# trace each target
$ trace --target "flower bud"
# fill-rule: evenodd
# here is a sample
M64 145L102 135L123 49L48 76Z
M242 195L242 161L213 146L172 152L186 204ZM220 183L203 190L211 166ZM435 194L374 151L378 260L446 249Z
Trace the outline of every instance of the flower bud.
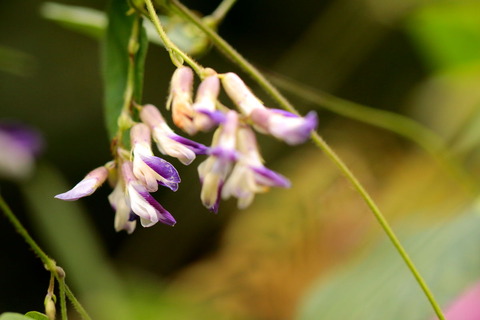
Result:
M249 116L253 110L260 108L265 108L261 101L256 97L241 79L239 76L234 73L226 73L222 78L222 84L227 94L238 107L244 116Z
M193 79L194 77L192 69L188 67L181 67L176 69L171 79L170 94L167 104L167 108L172 107L172 116L174 124L181 129L191 135L195 134L197 131L193 122L194 112L192 108L192 97Z
M206 78L202 81L197 90L195 102L192 107L196 113L193 121L196 128L201 131L207 131L217 124L216 119L212 116L216 109L216 103L220 88L220 82L217 76L213 75Z
M74 201L86 196L88 196L95 192L97 188L103 184L108 177L108 170L103 166L93 170L85 176L85 178L76 185L70 190L64 193L56 195L55 198L67 201Z

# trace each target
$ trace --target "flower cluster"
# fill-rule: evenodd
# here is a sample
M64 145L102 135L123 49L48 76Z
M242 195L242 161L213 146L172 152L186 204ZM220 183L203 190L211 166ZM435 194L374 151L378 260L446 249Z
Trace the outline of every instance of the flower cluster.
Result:
M75 200L91 194L108 179L114 188L109 197L110 203L116 212L115 223L115 230L125 230L130 234L135 228L138 219L143 227L151 226L158 222L174 226L175 220L171 214L158 203L150 193L157 191L160 185L176 191L181 180L174 166L165 160L154 155L151 147L152 139L161 154L176 158L185 165L192 163L198 154L208 156L198 167L198 173L202 186L200 198L205 207L216 213L221 199L238 198L238 208L245 208L251 204L256 193L266 192L270 187L288 188L290 184L289 180L280 174L265 167L258 146L254 129L259 133L271 135L291 145L306 142L317 125L317 114L311 111L304 118L282 110L268 108L258 99L240 78L234 73L218 74L209 68L208 76L204 78L198 87L194 98L193 91L194 73L189 67L179 67L172 76L167 108L171 110L173 123L189 135L193 135L200 131L206 132L214 129L211 146L207 147L199 143L176 134L169 126L157 108L152 105L140 106L138 115L140 122L135 122L130 129L130 150L120 147L116 148L113 161L91 172L71 190L55 197L64 200ZM219 102L218 97L222 87L240 112L229 109Z

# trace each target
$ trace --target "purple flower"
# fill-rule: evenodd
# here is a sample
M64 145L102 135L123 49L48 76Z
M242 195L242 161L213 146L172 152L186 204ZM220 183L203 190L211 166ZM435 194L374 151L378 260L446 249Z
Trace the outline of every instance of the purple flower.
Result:
M153 155L150 144L150 131L147 125L140 123L135 125L131 129L131 142L133 149L133 172L135 176L146 188L150 192L158 191L158 184L168 187L175 192L178 188L178 183L180 183L180 178L175 167L168 162L160 158Z
M240 78L234 73L228 73L222 76L222 83L227 93L243 114L249 118L253 123L256 129L262 133L269 134L288 143L288 144L293 145L305 142L316 128L318 123L318 118L315 112L309 112L304 118L283 110L266 108L263 104L250 90Z
M201 199L205 207L214 212L217 212L220 198L221 190L225 180L238 156L236 149L236 138L238 126L238 114L234 111L229 111L226 115L226 120L217 130L214 135L210 156L203 162L199 165L198 170L201 182L202 182Z
M0 176L13 179L23 179L28 177L31 173L33 169L35 158L40 152L43 146L43 142L40 135L34 130L23 125L11 123L0 123Z
M128 206L134 214L140 217L140 221L143 227L149 227L159 222L172 226L176 223L176 222L172 215L157 202L141 182L136 179L133 173L133 164L127 161L123 163L121 168L122 172L122 176L125 182L125 198Z
M176 158L186 165L190 164L198 154L206 154L208 150L206 146L175 134L165 121L159 110L154 105L145 105L140 112L140 117L142 121L150 127L154 141L155 141L159 150L162 154L171 156Z
M275 109L260 108L252 111L250 115L250 118L258 130L262 132L268 133L277 138L282 140L291 145L299 144L305 142L316 129L318 122L317 114L313 111L309 112L305 117L301 117L283 110Z
M67 201L74 201L86 196L88 196L95 192L97 188L103 184L108 177L109 173L107 168L104 166L97 168L90 172L76 185L70 190L64 193L59 194L55 196L55 198Z
M273 186L286 188L290 187L290 183L288 179L281 175L263 166L262 159L259 152L254 132L250 128L245 126L238 129L238 140L237 144L240 152L240 156L225 184L222 190L222 198L227 199L234 195L238 200L238 208L243 209L249 206L254 198L255 193L260 193L268 191L269 187Z

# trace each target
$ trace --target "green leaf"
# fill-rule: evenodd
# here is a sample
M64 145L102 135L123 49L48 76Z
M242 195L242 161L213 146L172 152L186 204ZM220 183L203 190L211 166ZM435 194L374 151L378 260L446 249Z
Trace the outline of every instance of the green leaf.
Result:
M372 319L429 319L433 317L433 311L418 285L389 242L384 242L369 255L363 258L361 262L352 267L344 269L316 284L306 298L297 318L302 320L313 319ZM457 218L416 233L406 230L411 230L415 222L400 229L401 239L440 304L445 306L474 281L478 280L480 264L480 234L478 230L480 223L479 209L475 208Z
M476 1L435 1L414 11L407 21L407 29L418 48L425 57L427 62L434 68L448 68L480 61L480 2Z
M102 12L91 8L61 4L50 2L46 2L41 5L40 10L40 14L45 18L56 22L66 28L88 36L98 38L102 36L107 25L107 20L105 14Z
M129 70L131 62L129 52L129 42L136 24L140 24L138 35L136 35L138 46L133 63L133 99L140 103L143 85L144 64L147 50L148 42L145 30L142 24L144 20L135 14L127 14L130 8L125 0L112 0L107 14L109 23L108 24L103 45L103 76L105 96L104 97L104 102L106 122L108 132L111 138L115 136L118 128L117 121L125 104L125 93L129 79Z
M0 320L30 320L33 318L28 317L25 315L24 315L17 313L16 313L7 312L0 315Z
M24 315L32 319L39 320L49 320L49 319L45 314L35 311L32 311L28 312Z

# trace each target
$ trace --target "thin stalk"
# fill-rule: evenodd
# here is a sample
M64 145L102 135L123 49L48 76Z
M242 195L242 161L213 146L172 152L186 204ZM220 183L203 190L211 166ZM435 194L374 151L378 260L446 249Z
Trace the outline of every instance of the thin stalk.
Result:
M0 193L0 207L9 221L17 232L24 240L30 247L37 256L38 256L45 266L47 270L51 271L55 269L56 266L54 261L42 250L29 234L27 230L23 226L19 220L16 217Z
M91 319L79 302L73 295L66 285L64 280L65 276L64 270L57 266L54 260L47 255L29 234L25 228L17 218L8 205L0 193L0 207L9 221L24 240L43 263L45 267L55 278L59 284L60 300L62 319L67 319L67 311L65 295L67 295L77 310L83 310L78 312L84 320L91 320Z
M70 288L65 284L65 291L66 295L72 304L75 309L81 317L82 319L87 320L92 320L84 308L79 302L78 300L74 295Z
M322 150L333 162L351 183L364 200L401 257L402 258L424 293L439 319L444 320L445 318L431 291L392 229L376 204L366 190L346 165L318 134L315 131L312 135L312 139L318 148ZM252 65L214 31L210 27L206 25L187 8L177 0L170 0L170 2L179 13L206 33L217 47L247 73L286 110L298 114L298 113L292 104Z
M318 133L314 132L312 135L312 139L319 149L321 149L340 170L350 182L361 196L369 208L397 251L404 261L429 301L439 319L444 320L445 318L433 294L425 281L421 275L388 222L374 201L366 190L346 165L324 140L320 137Z
M66 320L68 319L67 312L66 298L65 283L64 277L58 277L57 279L59 286L60 304L61 314L61 318L62 320Z
M197 74L201 75L203 72L203 68L195 61L189 56L181 50L170 40L165 31L155 11L153 4L151 0L145 0L146 5L149 13L150 19L154 25L167 51L169 52L172 62L178 67L182 65L182 61L178 61L178 57L179 57L189 64L195 71Z
M218 25L224 19L226 15L234 4L235 4L237 0L223 0L217 8L208 17L209 24L210 23L214 25Z

